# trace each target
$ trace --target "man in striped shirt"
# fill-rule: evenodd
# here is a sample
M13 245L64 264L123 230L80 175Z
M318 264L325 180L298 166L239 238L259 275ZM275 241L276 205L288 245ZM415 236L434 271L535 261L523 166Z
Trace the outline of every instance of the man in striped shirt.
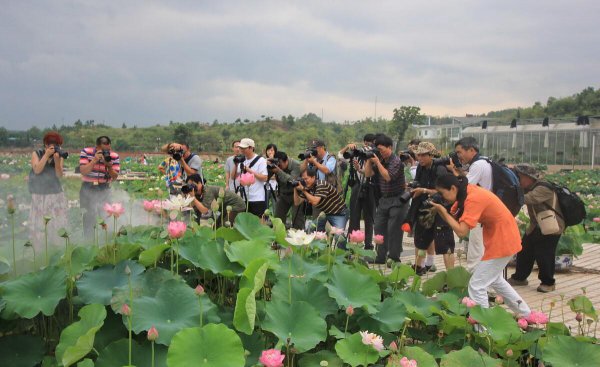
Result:
M102 208L104 204L110 200L110 183L117 178L120 170L119 154L111 150L111 139L106 136L101 136L96 139L96 147L88 147L83 149L80 154L80 171L82 180L82 184L80 192L80 206L83 211L84 234L86 238L93 238L97 217L102 217Z
M309 167L301 175L302 179L295 188L294 193L294 203L297 207L304 201L316 208L325 215L324 219L321 215L317 222L317 231L325 231L325 227L327 222L334 227L345 229L347 217L347 209L344 202L334 186L323 180L317 180L317 172L315 168ZM345 248L345 244L338 244L338 247Z

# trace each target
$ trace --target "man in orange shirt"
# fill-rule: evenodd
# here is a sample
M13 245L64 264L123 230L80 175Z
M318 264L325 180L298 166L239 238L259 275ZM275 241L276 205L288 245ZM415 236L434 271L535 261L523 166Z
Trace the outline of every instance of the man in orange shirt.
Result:
M521 243L520 234L515 219L499 198L489 191L475 185L469 184L464 180L450 174L437 177L436 188L446 202L454 204L450 213L441 205L432 202L433 206L459 237L464 237L480 222L482 226L484 250L483 257L473 270L468 289L469 295L475 302L483 307L489 307L487 290L489 286L502 296L507 304L519 317L528 316L531 311L526 303L503 277L503 270L514 254L521 250Z

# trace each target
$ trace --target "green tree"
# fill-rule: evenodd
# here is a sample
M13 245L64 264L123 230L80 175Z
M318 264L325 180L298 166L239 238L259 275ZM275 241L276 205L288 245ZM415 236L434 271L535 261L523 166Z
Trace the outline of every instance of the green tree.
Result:
M414 106L402 106L398 109L394 109L394 114L392 120L389 125L388 131L391 136L396 140L397 146L402 141L407 130L410 125L421 120L424 116L420 114L420 107Z

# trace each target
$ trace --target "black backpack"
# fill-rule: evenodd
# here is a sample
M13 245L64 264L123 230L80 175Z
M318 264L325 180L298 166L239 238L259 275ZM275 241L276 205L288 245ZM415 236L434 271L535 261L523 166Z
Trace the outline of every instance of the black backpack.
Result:
M562 218L566 226L573 226L579 224L585 219L587 214L585 209L585 205L578 195L572 192L566 187L550 182L539 182L538 184L551 189L556 193L562 214Z
M523 190L520 185L519 179L516 173L503 163L500 163L493 161L487 157L480 156L479 159L484 160L490 164L492 169L492 192L501 199L501 200L513 215L516 216L524 205L524 195Z

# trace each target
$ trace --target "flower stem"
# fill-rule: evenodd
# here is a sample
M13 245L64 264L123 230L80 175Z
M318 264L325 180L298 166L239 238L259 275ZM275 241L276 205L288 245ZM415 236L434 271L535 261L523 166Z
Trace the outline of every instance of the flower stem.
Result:
M347 334L347 330L349 321L350 315L347 315L345 326L344 332L345 336Z
M128 334L129 338L128 349L128 362L129 362L128 366L131 366L132 364L132 327L131 316L127 316L128 320Z
M45 258L46 268L49 264L48 251L48 223L46 220L44 228L45 238Z
M153 340L151 344L152 358L152 362L151 367L154 367L155 365L155 353L154 346L154 342Z
M11 220L11 224L12 242L13 262L13 269L14 275L16 278L17 274L16 257L15 237L15 232L14 228L15 226L14 217L14 213L12 213L11 215L10 213Z
M202 297L200 296L197 298L199 299L200 309L200 326L202 329L203 325L203 306Z
M289 290L288 295L288 299L290 306L292 303L292 287L291 283L292 275L292 259L293 253L288 259L288 284L288 290Z
M179 246L178 239L176 239L176 272L178 275L179 271Z

